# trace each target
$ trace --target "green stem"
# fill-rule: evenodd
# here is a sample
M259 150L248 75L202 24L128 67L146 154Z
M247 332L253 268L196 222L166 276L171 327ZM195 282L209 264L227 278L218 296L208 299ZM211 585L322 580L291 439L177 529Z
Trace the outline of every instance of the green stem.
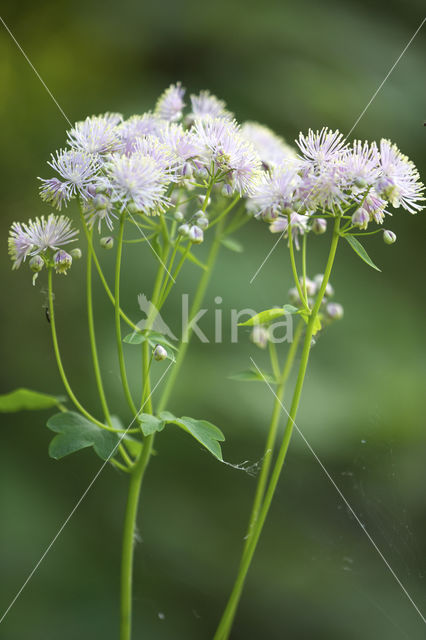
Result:
M220 246L224 219L223 218L216 228L215 236L207 259L206 268L200 280L189 314L189 326L183 341L180 346L176 361L171 370L158 405L158 412L164 410L184 361L192 332L190 325L191 320L195 317L198 312L204 298L205 293L208 286L213 268Z
M281 404L288 378L293 366L298 347L305 323L302 320L298 325L295 332L294 338L290 346L284 367L278 381L278 385L276 391L276 399L274 404L267 438L265 446L261 470L258 481L254 500L249 522L243 553L243 558L250 541L251 533L257 520L262 501L264 494L276 441L276 436L282 409Z
M120 278L121 264L123 241L125 217L126 213L122 212L120 219L120 223L117 247L115 274L115 302L114 306L115 310L115 320L116 340L118 355L120 372L124 394L130 409L134 416L138 413L132 397L128 383L124 356L122 343L120 317Z
M49 312L50 322L54 351L59 372L63 383L69 397L78 410L89 420L98 426L106 430L117 432L115 428L108 427L91 415L80 403L72 390L64 370L58 344L56 328L55 315L53 300L53 292L52 279L53 275L52 270L52 266L48 270L48 290Z
M283 439L257 519L253 528L228 602L214 637L214 640L224 640L228 639L249 568L276 490L280 476L286 457L299 404L304 382L316 320L330 275L334 261L340 232L340 218L336 216L331 245L323 280L313 308L308 321L294 394Z
M121 581L121 611L120 640L131 640L132 604L133 565L136 521L140 494L143 477L151 454L153 441L153 435L145 438L141 454L131 474L129 488L125 517L122 550Z
M294 246L292 233L292 229L289 215L288 224L288 243L292 270L295 283L300 299L305 308L308 312L310 311L308 306L303 292L301 287L296 265L294 251Z

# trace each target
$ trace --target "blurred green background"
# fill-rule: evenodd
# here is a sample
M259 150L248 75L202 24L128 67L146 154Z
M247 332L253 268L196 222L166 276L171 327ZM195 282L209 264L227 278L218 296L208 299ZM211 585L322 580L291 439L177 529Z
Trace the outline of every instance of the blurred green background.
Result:
M84 2L3 3L2 16L71 121L108 110L130 114L146 111L169 83L179 80L191 91L208 88L226 101L239 120L258 119L292 141L300 131L327 125L347 133L422 20L424 3L373 0L334 2L253 0ZM424 285L426 216L399 212L390 222L399 242L387 248L378 235L367 248L384 272L374 272L342 245L332 281L346 317L324 334L314 350L297 423L422 611L426 612L426 504L425 289ZM300 438L295 433L284 474L248 580L232 637L236 639L334 640L425 638L424 624ZM211 638L234 577L256 477L217 462L183 434L171 429L157 439L157 454L145 479L140 520L141 541L136 550L135 639L184 640ZM2 345L1 392L20 386L62 394L44 313L45 297L43 276L33 288L27 271L12 272L5 247L9 223L49 211L38 197L36 176L46 176L48 153L64 145L67 124L6 31L0 28L1 200ZM108 468L103 472L0 627L4 640L118 638L118 584L121 536L127 479ZM272 404L271 392L261 384L249 386L228 380L231 373L248 367L250 354L260 363L264 360L243 331L238 345L229 342L229 308L251 307L260 310L282 302L291 283L287 253L283 242L251 286L248 282L274 241L267 229L253 222L240 235L246 249L242 256L223 250L207 297L212 308L215 295L223 298L225 344L218 346L194 341L169 408L177 413L203 417L221 426L227 436L224 458L233 463L259 461ZM4 611L100 466L99 460L88 450L57 463L46 456L51 434L44 426L48 413L2 415L1 446L0 609ZM354 131L354 137L390 137L416 163L424 179L426 173L424 64L425 30L416 38ZM85 325L83 264L77 264L56 290L58 327L65 363L78 394L97 410ZM126 414L120 390L112 332L112 311L98 286L96 311L106 385L116 412ZM156 263L149 251L130 250L124 279L123 302L130 315L137 313L136 293L149 292ZM173 327L180 293L192 291L197 274L187 265L164 315ZM328 241L322 236L311 245L312 274L320 271ZM104 258L111 276L112 255ZM202 326L208 333L212 315Z

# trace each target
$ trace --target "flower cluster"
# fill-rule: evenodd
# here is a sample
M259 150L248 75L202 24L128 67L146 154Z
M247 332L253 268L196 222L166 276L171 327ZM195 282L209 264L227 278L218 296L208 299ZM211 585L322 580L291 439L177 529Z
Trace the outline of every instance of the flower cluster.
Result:
M248 128L250 135L261 156L265 171L250 200L250 209L256 215L269 222L271 231L287 234L290 227L297 243L297 236L312 230L321 234L326 228L325 218L340 215L350 219L351 227L365 230L371 222L382 224L390 204L394 208L401 207L414 214L424 208L424 188L414 164L388 140L382 140L379 146L356 140L351 146L339 131L332 131L327 128L314 132L310 129L307 135L301 134L296 142L300 152L297 156L271 132ZM384 236L385 242L391 243L395 240L393 232L386 230ZM263 143L268 147L262 151Z

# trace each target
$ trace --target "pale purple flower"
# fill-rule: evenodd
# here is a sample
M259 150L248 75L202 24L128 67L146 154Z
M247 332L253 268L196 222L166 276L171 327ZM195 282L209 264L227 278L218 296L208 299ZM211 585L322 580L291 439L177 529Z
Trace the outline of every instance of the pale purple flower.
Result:
M379 224L383 222L385 214L392 215L386 209L387 202L377 194L373 187L369 191L366 196L359 196L357 198L360 202L360 207L358 210L366 213L370 221L374 221Z
M349 201L349 197L346 191L347 187L344 177L339 166L332 164L323 166L319 173L309 173L305 175L302 181L303 184L300 191L301 205L310 210L320 209L334 213L336 208L342 212L342 208L347 205Z
M343 151L347 148L347 144L343 136L338 130L333 131L325 127L319 131L313 132L310 128L307 135L300 133L299 138L296 142L302 153L302 160L317 167L320 167L327 163L335 162L340 158Z
M65 251L61 249L54 254L53 261L54 267L57 274L66 274L68 270L72 264L72 256Z
M119 136L119 129L115 126L119 121L119 114L107 114L104 115L88 117L83 121L77 122L71 130L67 134L69 144L73 149L91 154L102 154L111 153L122 149L123 144Z
M155 113L159 118L170 121L174 121L179 120L182 116L182 111L185 105L183 98L186 90L182 87L180 81L174 85L170 85L163 93L158 100L155 109Z
M295 167L278 166L263 174L257 184L250 201L252 210L258 215L262 215L267 212L271 213L273 217L287 209L292 208L301 179L297 172Z
M57 178L54 177L49 179L43 180L43 184L40 188L40 196L42 200L61 210L63 203L66 207L69 199L69 190L67 184L61 181Z
M170 176L153 157L136 153L129 157L125 155L111 157L110 161L105 166L106 176L99 179L99 183L111 192L111 200L119 205L122 212L132 202L138 210L148 213L163 209L168 203L165 193L167 186L170 182Z
M255 148L265 168L269 168L279 165L285 165L289 163L297 163L297 153L269 128L256 122L247 121L241 127L241 133Z
M411 213L416 213L425 207L419 203L424 201L424 185L421 183L418 172L414 164L404 155L399 150L395 144L393 144L388 140L382 139L380 145L380 161L381 175L376 184L376 189L379 195L390 202L396 208L401 206Z
M141 116L137 115L131 117L127 120L121 123L118 128L120 136L124 145L124 153L130 154L134 151L136 142L140 138L147 135L156 135L158 131L161 122L157 115L147 112Z
M203 148L197 136L191 131L185 130L181 124L167 122L160 126L158 133L159 140L170 149L175 156L183 163L201 154Z
M135 144L134 154L138 154L144 156L148 156L154 159L155 161L162 170L169 174L170 180L173 180L178 169L182 167L183 161L175 155L169 146L160 141L160 139L151 135L152 136L145 136L137 140Z
M360 140L355 140L352 146L344 150L341 159L341 167L347 187L365 191L366 187L373 184L378 178L380 172L379 163L379 155L377 146L374 142L370 145L366 140L363 144Z
M82 151L70 150L60 150L56 152L56 158L52 153L51 160L48 164L62 177L62 183L60 184L51 179L46 179L38 178L44 183L40 189L42 198L53 203L57 202L58 208L76 195L80 195L85 200L90 194L90 188L94 181L99 170L99 164L95 156Z
M237 122L219 118L212 118L207 116L203 119L197 120L194 126L195 132L203 146L203 150L201 154L201 161L207 170L213 169L214 173L232 186L233 190L245 195L251 194L260 176L261 162L254 148L241 134Z
M210 93L209 91L202 91L197 95L192 94L190 97L192 110L188 117L189 121L193 121L197 119L201 119L207 116L215 118L223 118L232 119L233 115L226 109L226 103Z
M278 218L270 224L270 231L273 233L284 233L284 237L288 237L289 224L291 229L292 235L296 248L299 249L299 235L304 235L308 229L308 223L309 217L305 215L301 215L293 211L289 216L286 215Z
M114 219L117 219L117 215L114 211L114 205L110 197L105 193L99 193L93 198L89 200L84 206L83 212L86 218L87 224L91 230L96 224L100 234L102 227L102 223L106 224L107 228L111 231L114 225Z
M17 269L29 254L32 256L44 253L48 249L56 251L62 246L76 240L77 231L72 229L70 219L64 216L57 216L51 213L46 220L43 216L27 223L13 223L10 231L9 242L9 254L13 262L12 269Z

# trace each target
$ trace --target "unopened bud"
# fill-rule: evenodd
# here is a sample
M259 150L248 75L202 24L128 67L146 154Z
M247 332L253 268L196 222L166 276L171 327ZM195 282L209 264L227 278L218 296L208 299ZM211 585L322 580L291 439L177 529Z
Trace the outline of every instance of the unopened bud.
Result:
M199 194L198 197L198 199L201 205L203 205L206 199L206 195ZM207 207L211 202L211 197L207 198Z
M251 342L260 348L265 349L268 343L269 337L269 332L265 327L261 326L255 326L251 333L250 338Z
M130 214L137 214L140 210L140 209L134 202L130 202L127 206L127 209Z
M197 219L197 226L204 230L205 229L207 229L209 225L209 220L206 216L202 216Z
M370 217L368 213L365 209L357 209L352 216L351 220L353 225L358 227L361 229L366 229L370 220Z
M383 239L385 243L389 245L395 243L397 238L396 234L390 230L384 230L383 235Z
M156 361L161 361L167 358L168 355L166 349L162 346L157 344L153 351L153 356Z
M178 229L179 234L184 236L188 236L190 229L189 225L185 223L185 224L179 226Z
M199 227L195 225L194 225L190 228L188 236L191 242L195 244L199 244L203 242L204 238L203 230Z
M40 272L43 268L44 266L44 262L43 258L39 255L34 255L29 262L29 266L32 271L36 273Z
M114 244L114 240L113 237L109 236L107 237L103 237L100 239L100 243L101 247L108 250L113 248Z
M56 273L61 274L66 274L68 270L72 264L72 258L70 254L63 250L60 250L55 253L54 258L54 265Z
M320 235L325 233L327 229L327 222L325 219L321 218L315 218L312 225L312 230L315 234Z
M228 197L232 196L233 192L232 186L228 184L224 184L222 187L222 188L221 192L223 196Z
M200 167L198 167L196 171L197 175L201 178L207 178L208 176L208 172L206 168L202 166Z
M179 222L183 221L184 219L184 214L180 211L176 211L174 214L174 219Z
M355 186L362 189L363 188L367 187L367 183L365 179L361 177L357 177L354 181Z
M289 290L288 294L290 303L299 305L301 302L300 297L298 291L296 287L294 287Z
M325 297L330 297L334 295L334 289L330 283L327 283L325 290L325 294L324 292ZM324 275L322 274L318 274L314 277L314 281L318 290L321 286L323 281Z
M80 248L75 248L70 251L70 255L71 255L73 259L78 260L82 258L82 252Z
M190 163L186 162L183 167L182 171L182 175L189 178L192 177L193 173L193 169Z
M107 197L106 196L102 194L97 194L93 200L93 204L96 210L100 210L105 209L108 207L109 201Z
M344 312L342 305L338 303L329 303L326 308L326 312L329 318L333 320L338 320L343 318Z

